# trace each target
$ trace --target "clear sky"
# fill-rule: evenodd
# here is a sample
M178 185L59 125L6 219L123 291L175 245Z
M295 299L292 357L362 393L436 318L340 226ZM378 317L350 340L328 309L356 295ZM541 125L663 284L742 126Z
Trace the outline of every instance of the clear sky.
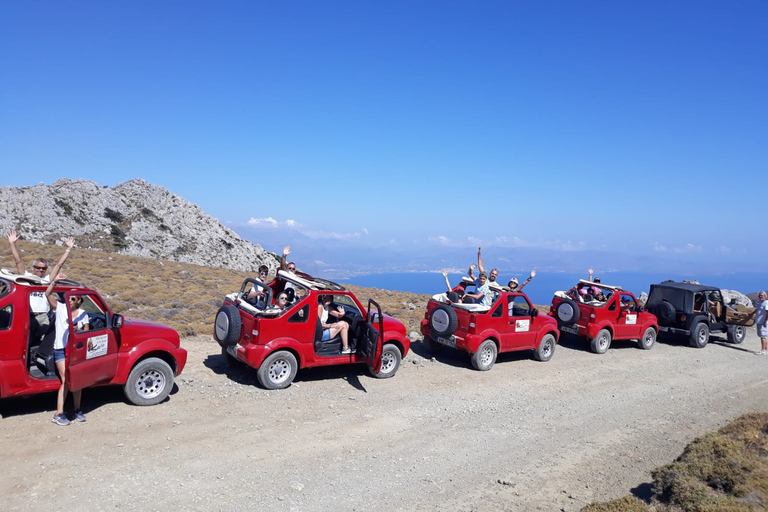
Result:
M732 271L760 263L768 248L764 225L768 147L768 3L763 0L716 1L358 1L0 1L0 185L25 186L62 178L85 178L110 186L136 177L166 187L272 251L284 240L311 252L315 246L329 249L322 256L333 261L335 252L360 255L390 251L415 260L451 247L471 260L480 244L497 260L514 260L518 250L557 252L578 260L590 250L719 265ZM604 264L623 270L621 255Z

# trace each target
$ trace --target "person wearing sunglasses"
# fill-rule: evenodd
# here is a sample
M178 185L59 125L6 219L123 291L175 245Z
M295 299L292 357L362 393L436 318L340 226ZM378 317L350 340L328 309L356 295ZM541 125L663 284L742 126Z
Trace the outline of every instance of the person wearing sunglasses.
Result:
M288 304L288 298L287 294L283 293L280 293L276 301L275 305L280 311L284 311L287 308Z
M15 263L17 274L39 279L41 283L46 284L51 282L50 276L58 275L64 263L67 259L74 245L74 238L70 237L65 240L66 249L49 274L49 261L44 258L37 258L32 265L32 272L26 271L18 249L16 243L19 237L15 230L11 230L7 236ZM43 291L30 292L30 306L31 324L30 329L34 338L39 342L48 330L50 323L48 315L50 307Z
M259 301L261 301L265 295L265 288L255 283L254 283L248 295L249 301L259 304ZM258 280L263 283L267 283L268 269L267 265L261 265L258 269Z
M61 426L69 425L70 421L64 411L64 403L69 391L69 383L66 379L66 349L69 337L69 319L72 318L72 323L76 330L90 330L89 319L87 312L81 309L83 298L78 295L73 295L68 298L69 305L58 301L59 295L53 291L55 284L59 281L66 278L66 274L58 274L47 287L45 294L50 306L55 312L55 322L54 357L56 368L61 382L57 398L57 409L51 421ZM75 412L75 419L80 422L85 422L86 418L81 409L81 400L82 390L73 391L73 396Z
M290 245L286 245L283 249L280 268L281 270L285 270L291 273L295 273L297 268L295 262L287 262L287 257L291 252ZM293 297L302 297L306 294L306 290L301 287L296 286L295 283L287 282L284 288L286 292L290 289L293 289Z
M348 338L349 325L343 318L346 314L343 306L339 305L333 308L333 299L332 295L322 295L319 297L318 312L318 316L322 330L322 334L321 341L327 341L338 335L341 335L342 347L341 354L351 354L353 350L349 347ZM329 316L337 319L336 321L328 324Z

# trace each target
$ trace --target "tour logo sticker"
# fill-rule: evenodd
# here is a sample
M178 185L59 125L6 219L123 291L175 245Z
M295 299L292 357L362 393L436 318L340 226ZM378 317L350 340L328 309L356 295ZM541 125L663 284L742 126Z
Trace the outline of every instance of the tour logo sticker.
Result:
M86 359L91 359L97 357L103 356L107 354L108 340L108 336L105 334L101 335L88 338L87 344L87 348Z
M518 319L515 323L515 332L528 332L530 328L530 319Z

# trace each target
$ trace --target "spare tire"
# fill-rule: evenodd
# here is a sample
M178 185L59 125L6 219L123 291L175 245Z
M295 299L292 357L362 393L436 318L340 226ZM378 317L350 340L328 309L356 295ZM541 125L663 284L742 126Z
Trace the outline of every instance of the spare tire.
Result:
M431 332L438 336L444 337L451 336L458 326L458 320L456 312L450 305L440 304L434 308L430 314L429 321Z
M236 344L240 337L242 325L239 310L232 305L226 304L219 309L215 318L214 333L214 337L219 344L223 347L227 347Z
M651 312L656 315L660 325L664 325L664 326L672 324L676 318L676 309L671 303L667 302L661 302L653 305L653 309Z
M555 308L555 317L561 325L570 325L577 322L580 318L580 310L578 304L570 298L566 298Z

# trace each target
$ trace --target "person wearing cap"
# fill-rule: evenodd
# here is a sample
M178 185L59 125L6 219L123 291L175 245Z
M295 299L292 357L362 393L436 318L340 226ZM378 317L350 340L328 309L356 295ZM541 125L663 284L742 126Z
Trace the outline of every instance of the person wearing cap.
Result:
M595 277L593 280L594 270L591 268L589 268L588 271L589 275L588 277L588 281L596 283L601 283L601 279L599 277Z
M494 293L490 288L488 284L488 277L487 273L483 271L479 275L476 293L466 292L461 302L468 303L479 303L489 307L493 302Z
M512 292L522 292L523 288L534 278L537 272L533 269L528 277L520 286L516 277L514 277L509 281L508 286Z

